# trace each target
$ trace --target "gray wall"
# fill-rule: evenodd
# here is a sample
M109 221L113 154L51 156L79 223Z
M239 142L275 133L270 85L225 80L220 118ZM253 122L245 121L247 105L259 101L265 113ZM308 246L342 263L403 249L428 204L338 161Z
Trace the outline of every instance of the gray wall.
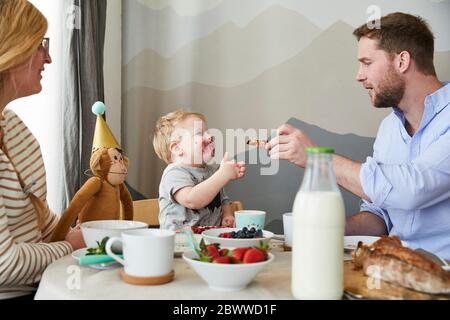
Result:
M279 172L275 175L260 175L261 164L248 165L246 176L242 179L231 183L226 189L229 196L234 200L238 200L242 202L245 209L255 209L267 211L266 222L266 229L278 233L282 233L283 229L282 224L282 214L291 211L294 199L302 180L304 170L293 164L287 161L279 161ZM300 128L314 140L318 145L334 147L336 153L342 155L346 156L354 160L364 161L367 156L372 154L374 138L361 137L353 134L338 135L320 128L316 126L310 125L297 119L291 118L287 122L295 127ZM352 194L341 188L345 203L346 213L349 215L359 212L359 205L360 199ZM260 156L262 156L261 163L268 163L264 157L268 157L267 151L260 149L253 149L245 152L245 159L250 159L255 156L248 153L260 152ZM244 156L239 154L239 158Z
M224 133L227 129L276 128L292 117L300 119L296 124L306 131L321 145L333 147L339 153L361 161L372 152L373 139L382 120L390 111L377 109L372 106L366 91L355 80L357 69L357 43L352 33L354 28L367 21L369 15L366 10L373 2L369 0L328 1L324 0L205 0L174 1L128 0L123 2L122 95L122 146L130 161L128 181L131 186L148 198L158 197L158 186L165 164L157 158L151 142L154 125L160 116L179 108L200 112L206 116L209 127L217 129ZM293 200L301 181L303 171L283 161L278 176L260 176L258 165L248 165L248 177L230 185L228 189L233 198L242 201L246 208L264 209L269 212L268 227L277 232L281 231L280 213L291 210ZM401 11L419 15L428 20L436 36L435 63L438 76L443 80L450 79L450 20L448 16L450 1L439 2L426 0L408 1L381 0L376 2L383 16L390 12ZM347 214L358 211L358 200L345 193ZM245 147L237 150L227 150L233 155L245 152Z

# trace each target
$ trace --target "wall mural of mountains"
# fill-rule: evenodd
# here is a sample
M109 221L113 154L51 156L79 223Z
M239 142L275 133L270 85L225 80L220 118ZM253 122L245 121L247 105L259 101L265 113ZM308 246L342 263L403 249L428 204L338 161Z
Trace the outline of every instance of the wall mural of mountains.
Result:
M367 92L354 80L357 70L356 41L352 35L354 27L342 21L336 21L323 30L300 12L277 5L261 5L259 13L243 27L228 19L218 24L220 9L226 1L210 3L211 9L189 16L181 16L169 7L162 6L155 8L143 5L143 1L124 1L123 24L124 45L122 112L122 144L131 161L128 182L147 197L157 197L159 181L165 164L155 156L151 140L156 120L162 115L179 108L194 110L205 114L209 127L222 130L239 128L274 129L289 119L301 128L313 127L316 140L329 143L343 154L362 161L371 153L373 140L380 122L391 110L378 110L371 106ZM231 184L229 193L238 197L246 206L270 210L268 222L272 221L274 231L279 231L279 213L290 209L299 182L293 167L283 163L279 175L264 179L252 169L244 182ZM450 79L450 51L436 52L435 62L440 79ZM260 196L264 190L275 188L287 195L278 210L271 205L275 200ZM347 211L354 213L357 209L359 199L346 194ZM172 40L170 28L183 28L183 24L191 31L191 37L181 32ZM250 151L240 148L230 151L234 154ZM254 187L246 192L241 186ZM285 182L290 175L295 181ZM231 9L226 7L228 18Z
M299 53L306 47L320 34L321 30L315 26L302 16L296 12L276 6L264 12L244 28L240 28L231 22L227 22L219 28L205 37L193 41L179 49L174 55L165 58L152 49L145 49L127 63L125 73L125 90L138 86L142 86L162 90L171 90L192 82L221 87L233 87L252 80L266 70L283 62Z

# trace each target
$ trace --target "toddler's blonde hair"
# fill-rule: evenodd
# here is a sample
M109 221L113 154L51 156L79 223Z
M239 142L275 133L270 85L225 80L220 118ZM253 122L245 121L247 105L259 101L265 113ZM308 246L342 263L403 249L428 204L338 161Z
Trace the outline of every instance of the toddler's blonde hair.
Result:
M190 117L196 117L206 122L204 115L194 112L189 112L182 110L177 110L166 115L162 117L157 121L154 134L153 140L153 144L155 151L159 158L166 162L168 164L172 162L172 160L170 148L171 138L177 124L186 119Z

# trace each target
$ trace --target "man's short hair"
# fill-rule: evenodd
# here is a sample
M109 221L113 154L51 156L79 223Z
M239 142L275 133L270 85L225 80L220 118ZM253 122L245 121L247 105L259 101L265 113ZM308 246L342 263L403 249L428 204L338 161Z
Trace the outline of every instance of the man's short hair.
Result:
M175 126L182 121L190 117L195 117L200 119L205 122L206 122L204 115L194 112L188 112L181 110L177 110L166 115L162 117L158 120L156 124L155 129L153 140L153 144L155 151L159 158L166 162L168 164L172 162L171 156L170 145L173 134L175 130Z
M359 41L362 37L378 40L378 47L386 52L390 55L397 54L403 51L408 51L415 62L418 70L425 75L436 75L433 59L434 55L434 36L429 26L425 20L418 16L397 12L382 17L380 21L380 28L371 28L366 24L362 25L353 31L353 33Z

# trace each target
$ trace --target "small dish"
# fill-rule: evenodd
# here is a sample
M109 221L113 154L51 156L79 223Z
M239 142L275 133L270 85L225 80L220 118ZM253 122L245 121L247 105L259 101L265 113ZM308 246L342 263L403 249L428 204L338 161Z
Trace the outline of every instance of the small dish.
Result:
M115 269L121 267L121 265L114 261L112 262L103 263L97 264L90 264L85 266L87 266L94 269L101 270L108 270ZM80 257L86 255L87 251L88 248L82 248L72 252L72 256L75 260L79 261Z

